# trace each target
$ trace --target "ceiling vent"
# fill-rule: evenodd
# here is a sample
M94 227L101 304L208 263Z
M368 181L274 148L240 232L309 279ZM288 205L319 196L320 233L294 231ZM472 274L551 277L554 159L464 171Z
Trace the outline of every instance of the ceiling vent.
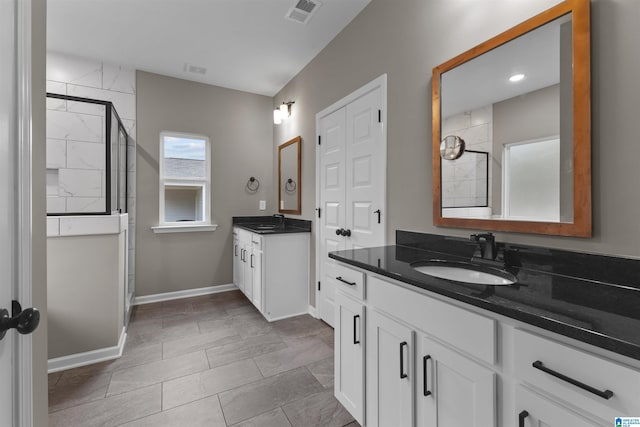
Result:
M288 12L285 17L290 20L303 24L307 24L313 15L321 4L319 1L313 0L297 0L295 4Z
M185 63L184 66L184 71L189 73L205 75L207 70L207 68L198 66L187 63Z

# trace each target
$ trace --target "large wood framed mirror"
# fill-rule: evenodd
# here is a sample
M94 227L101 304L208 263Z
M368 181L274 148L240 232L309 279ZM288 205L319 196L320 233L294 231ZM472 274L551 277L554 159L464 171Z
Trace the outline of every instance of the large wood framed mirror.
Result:
M433 205L434 225L441 226L571 236L590 237L592 232L591 190L590 71L590 0L567 0L434 68L432 85L433 127Z
M299 136L281 144L278 148L279 154L278 171L279 213L287 214L301 214L301 137Z

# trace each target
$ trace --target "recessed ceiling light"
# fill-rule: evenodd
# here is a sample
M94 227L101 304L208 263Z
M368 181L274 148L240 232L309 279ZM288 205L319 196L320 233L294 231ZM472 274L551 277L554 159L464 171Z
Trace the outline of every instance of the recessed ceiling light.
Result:
M510 77L509 76L509 81L512 82L518 82L524 79L525 77L525 75L523 74L515 74Z

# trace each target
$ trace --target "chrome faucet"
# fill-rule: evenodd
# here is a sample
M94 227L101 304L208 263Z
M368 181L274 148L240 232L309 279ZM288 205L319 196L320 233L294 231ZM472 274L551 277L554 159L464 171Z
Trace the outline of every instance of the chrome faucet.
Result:
M279 226L282 227L283 227L285 218L285 216L281 214L274 214L273 217L279 220Z
M470 240L478 243L478 248L474 254L472 258L481 258L479 259L494 261L496 257L497 253L494 234L490 233L479 233L475 234L471 234Z

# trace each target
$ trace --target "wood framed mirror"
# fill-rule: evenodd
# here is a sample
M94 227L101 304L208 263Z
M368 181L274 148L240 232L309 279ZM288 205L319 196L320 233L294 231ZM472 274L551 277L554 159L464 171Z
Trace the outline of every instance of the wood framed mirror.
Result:
M432 123L433 209L434 225L439 226L568 236L591 237L592 231L591 176L590 29L590 0L567 0L434 68L432 84ZM441 157L441 144L452 136L462 139L464 149L473 155L462 154L452 161ZM489 159L487 168L484 156L477 153L486 153Z
M301 214L301 137L298 136L282 144L278 148L278 171L279 213L288 214Z

